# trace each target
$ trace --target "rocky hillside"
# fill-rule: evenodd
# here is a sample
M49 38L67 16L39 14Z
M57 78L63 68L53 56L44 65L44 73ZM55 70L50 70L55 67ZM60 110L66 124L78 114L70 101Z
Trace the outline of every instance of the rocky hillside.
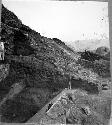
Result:
M103 77L94 70L93 69L94 63L88 60L88 66L83 65L83 59L81 58L81 54L74 52L68 47L62 44L61 45L54 39L47 38L41 35L37 32L31 29L27 26L22 23L14 13L10 11L2 5L1 29L1 41L4 42L5 50L5 60L0 62L0 116L1 122L25 122L34 115L38 111L47 103L61 91L65 88L67 88L71 77L72 89L79 88L86 91L91 94L98 94L102 92L102 87L104 83L108 90L110 86L110 75ZM92 67L88 67L91 63ZM97 65L100 65L99 61ZM108 65L105 65L105 69L106 67ZM110 74L110 69L109 72Z

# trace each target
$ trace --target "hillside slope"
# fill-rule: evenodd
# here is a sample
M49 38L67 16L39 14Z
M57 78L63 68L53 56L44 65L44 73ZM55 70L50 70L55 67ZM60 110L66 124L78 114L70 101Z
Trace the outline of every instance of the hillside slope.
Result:
M2 5L1 36L1 41L4 42L5 50L5 60L0 62L1 66L0 73L2 74L0 78L0 106L1 122L25 122L36 113L47 103L61 91L65 88L67 88L70 80L70 76L72 76L71 80L73 89L78 88L85 90L91 94L99 94L99 92L102 92L102 84L106 84L109 88L111 82L109 78L104 78L97 73L93 71L91 67L84 67L80 61L81 55L75 52L70 51L61 45L57 43L52 39L42 36L37 32L24 25L17 17L14 13L10 11ZM90 63L92 62L87 62Z

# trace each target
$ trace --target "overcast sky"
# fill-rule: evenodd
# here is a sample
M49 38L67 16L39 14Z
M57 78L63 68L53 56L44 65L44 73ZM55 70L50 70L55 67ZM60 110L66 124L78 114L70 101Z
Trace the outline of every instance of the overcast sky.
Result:
M42 35L53 38L54 37L58 38L64 41L73 41L77 40L94 39L108 39L109 37L109 32L108 13L108 3L106 2L95 2L89 1L84 2L78 1L79 2L73 1L46 1L40 0L42 1L36 0L2 0L4 5L10 10L13 11L24 24L29 26L33 29L40 33Z

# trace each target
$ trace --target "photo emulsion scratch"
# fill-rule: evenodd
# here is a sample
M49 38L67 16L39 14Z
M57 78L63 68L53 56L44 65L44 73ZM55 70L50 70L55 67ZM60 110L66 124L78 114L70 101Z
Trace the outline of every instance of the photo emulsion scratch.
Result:
M0 123L23 123L28 124L33 123L43 125L57 124L92 125L109 125L111 113L111 84L110 61L109 27L108 10L108 2L88 1L43 1L37 0L2 0L1 25L0 57Z

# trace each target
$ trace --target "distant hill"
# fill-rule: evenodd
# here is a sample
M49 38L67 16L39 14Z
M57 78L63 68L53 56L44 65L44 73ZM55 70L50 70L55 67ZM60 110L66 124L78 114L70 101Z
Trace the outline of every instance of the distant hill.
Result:
M100 47L104 46L108 48L110 48L109 41L108 39L100 40L95 39L97 40L92 39L94 40L79 40L72 42L70 42L69 46L73 48L74 50L79 51L84 51L85 49L90 50L95 50Z
M110 51L109 48L105 47L106 46L102 46L98 48L97 48L95 53L102 56L106 56Z

